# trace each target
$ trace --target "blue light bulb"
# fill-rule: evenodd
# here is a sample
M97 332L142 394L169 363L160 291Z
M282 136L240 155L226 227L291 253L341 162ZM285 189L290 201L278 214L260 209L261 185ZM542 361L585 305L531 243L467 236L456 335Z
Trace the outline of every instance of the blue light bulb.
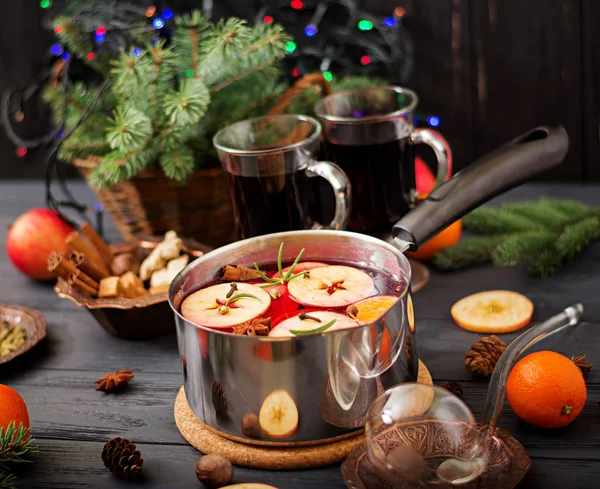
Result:
M389 28L396 26L396 20L393 18L395 17L387 17L383 19L383 24L387 27L391 27Z
M63 48L58 44L55 44L51 46L50 50L52 54L56 56L60 56L63 52Z
M438 116L429 116L427 120L428 124L432 127L437 127L439 126L441 122Z
M168 9L164 9L162 13L162 17L166 20L169 20L173 18L173 14L172 10Z
M134 48L132 52L133 52L134 57L138 57L140 56L142 51L141 50L141 49L137 47L135 48Z
M317 27L316 26L311 24L312 25L307 25L305 29L304 30L305 35L308 37L314 37L318 31Z
M164 28L164 20L158 17L153 20L153 27L156 29L161 29L163 26Z

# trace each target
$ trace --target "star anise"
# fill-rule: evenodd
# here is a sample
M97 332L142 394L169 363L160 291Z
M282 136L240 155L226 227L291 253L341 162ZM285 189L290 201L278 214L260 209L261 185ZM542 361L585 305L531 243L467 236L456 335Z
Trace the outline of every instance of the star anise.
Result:
M127 385L134 377L133 370L120 370L113 373L106 373L104 377L96 380L95 383L99 385L96 388L97 391L103 391L107 393L115 392L121 389Z
M581 355L577 356L572 356L571 359L576 366L581 370L582 374L586 374L591 370L592 366L591 364L586 362L586 355Z
M233 327L233 333L238 335L259 336L267 336L271 328L271 317L267 318L258 318Z

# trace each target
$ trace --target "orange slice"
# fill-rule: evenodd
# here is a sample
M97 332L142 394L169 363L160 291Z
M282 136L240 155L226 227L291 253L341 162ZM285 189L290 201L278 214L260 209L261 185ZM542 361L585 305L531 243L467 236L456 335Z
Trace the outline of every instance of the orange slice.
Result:
M523 295L512 291L495 290L482 292L465 297L453 305L451 309L451 314L457 325L469 331L488 334L501 334L516 331L526 326L530 321L533 313L534 307L531 301Z
M399 297L391 296L376 296L365 299L354 304L358 311L355 318L366 323L370 323L375 321L387 312L397 301Z

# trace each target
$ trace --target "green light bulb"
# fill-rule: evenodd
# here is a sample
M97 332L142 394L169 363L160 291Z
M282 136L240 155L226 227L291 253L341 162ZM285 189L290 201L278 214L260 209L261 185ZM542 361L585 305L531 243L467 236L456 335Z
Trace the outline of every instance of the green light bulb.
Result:
M363 19L358 22L358 26L359 30L366 31L370 30L373 28L373 24L371 21L364 19Z
M328 71L324 71L323 74L324 78L329 82L331 82L333 78L333 77L332 73Z
M45 9L51 6L51 1L49 0L41 0L40 3L40 7Z
M190 78L194 76L195 73L193 69L189 68L191 69L187 69L185 73L186 75L186 77Z
M285 48L286 52L290 54L294 52L296 49L296 43L292 41L290 41L286 43Z

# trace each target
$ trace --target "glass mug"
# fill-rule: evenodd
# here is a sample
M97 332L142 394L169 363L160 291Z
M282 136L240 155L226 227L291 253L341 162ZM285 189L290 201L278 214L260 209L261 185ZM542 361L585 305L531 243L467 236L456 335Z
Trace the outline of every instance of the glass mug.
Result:
M315 105L315 113L323 125L325 155L344 170L351 182L353 204L349 224L350 230L369 233L389 232L392 226L415 205L417 196L415 173L415 144L427 144L434 152L438 162L436 186L448 179L448 144L440 135L432 131L414 128L414 114L418 101L416 93L404 88L388 86L356 88L335 93L324 98Z
M241 239L270 233L324 227L311 217L312 189L307 180L318 176L324 178L333 187L335 198L335 211L333 219L327 227L333 229L345 229L349 218L351 203L350 183L345 173L334 163L316 160L320 147L321 125L314 118L297 115L276 115L256 118L235 123L222 129L215 135L213 142L225 171L233 207L238 234Z

